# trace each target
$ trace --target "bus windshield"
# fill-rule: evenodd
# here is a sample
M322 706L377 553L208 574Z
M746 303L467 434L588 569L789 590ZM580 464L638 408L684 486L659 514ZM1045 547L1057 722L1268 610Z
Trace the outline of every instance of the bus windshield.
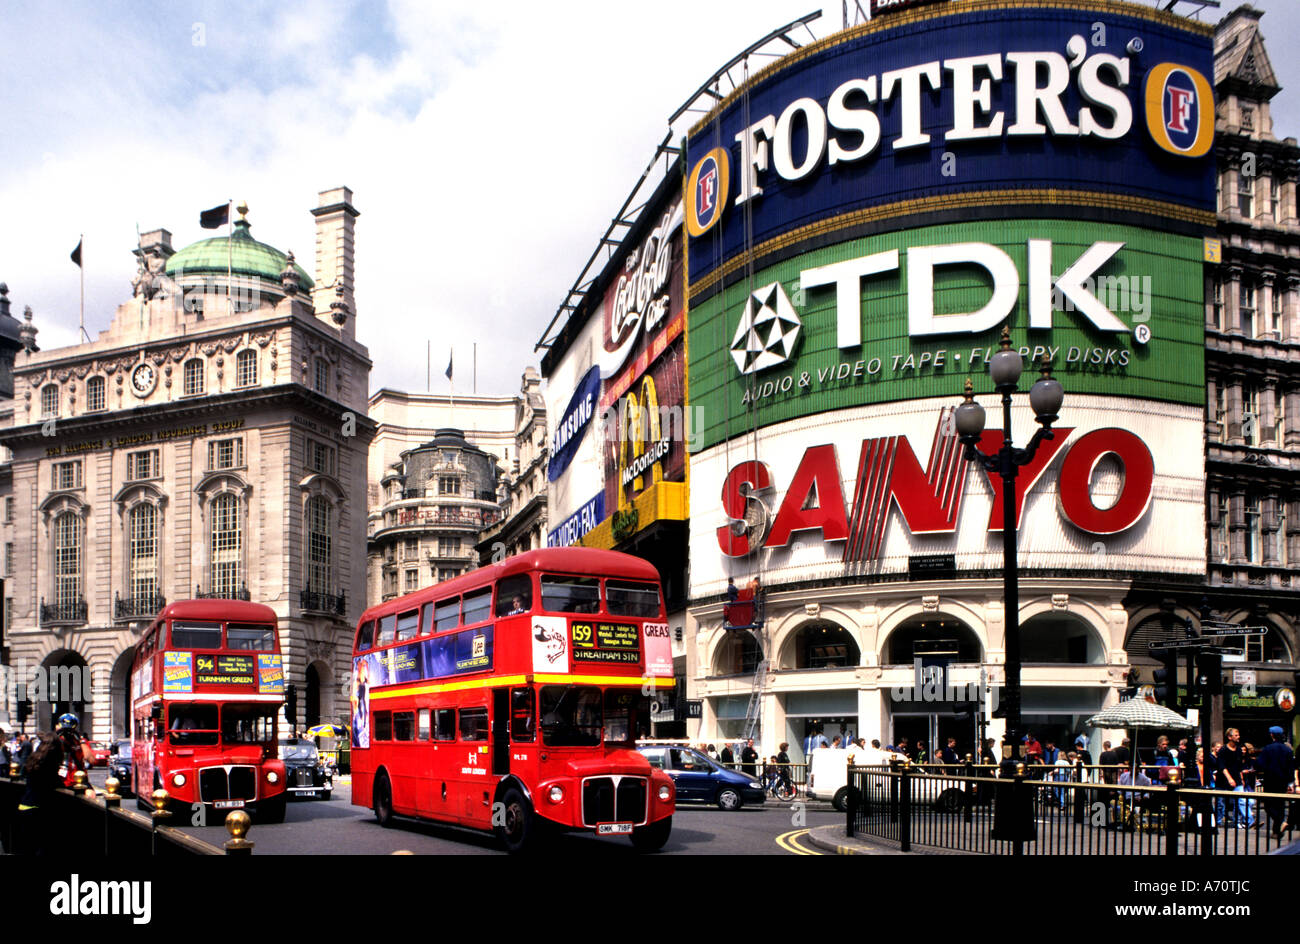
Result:
M574 746L590 747L600 745L602 735L602 711L603 695L600 689L592 686L544 686L540 693L540 709L543 744L553 747Z
M258 704L230 704L222 706L222 741L226 744L245 744L266 743L274 740L274 725L277 709L273 706Z
M652 700L635 689L608 689L605 694L604 715L604 740L608 743L633 743L637 738L649 736L650 705Z
M214 704L177 704L171 706L168 719L169 743L180 746L214 746L218 744L219 733L218 720L218 707Z

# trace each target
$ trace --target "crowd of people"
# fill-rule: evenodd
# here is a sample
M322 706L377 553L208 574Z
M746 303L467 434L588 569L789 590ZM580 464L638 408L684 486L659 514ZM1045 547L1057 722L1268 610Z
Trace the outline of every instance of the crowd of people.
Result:
M51 809L54 792L58 787L70 787L75 784L77 771L89 771L90 764L84 753L83 740L76 715L66 712L58 718L53 733L29 737L25 734L16 734L0 743L0 758L7 772L17 763L20 775L25 778L26 788L18 803L13 822L11 845L8 851L12 854L45 854L61 848L59 824ZM87 786L87 794L94 796L94 788Z

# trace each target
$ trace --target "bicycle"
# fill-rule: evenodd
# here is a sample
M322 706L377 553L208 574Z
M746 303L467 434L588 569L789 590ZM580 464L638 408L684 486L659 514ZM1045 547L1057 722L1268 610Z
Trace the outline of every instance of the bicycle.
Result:
M780 801L788 801L793 799L797 793L796 788L785 776L778 774L767 776L765 792Z

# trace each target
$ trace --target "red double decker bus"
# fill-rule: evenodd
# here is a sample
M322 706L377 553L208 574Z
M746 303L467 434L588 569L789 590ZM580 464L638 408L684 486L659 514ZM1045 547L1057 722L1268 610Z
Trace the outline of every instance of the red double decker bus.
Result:
M635 750L638 733L648 731L651 694L673 685L671 648L657 570L645 561L617 552L579 548L534 550L369 609L361 616L354 646L352 694L352 797L387 827L396 814L494 831L510 852L523 850L546 832L563 829L629 836L638 849L655 850L668 841L675 804L674 784Z
M206 599L173 602L162 610L136 646L132 670L133 740L133 790L142 806L153 790L163 787L178 806L202 803L216 810L249 809L265 822L282 822L286 803L285 768L277 753L278 714L284 702L284 676L275 612L267 606L234 600Z

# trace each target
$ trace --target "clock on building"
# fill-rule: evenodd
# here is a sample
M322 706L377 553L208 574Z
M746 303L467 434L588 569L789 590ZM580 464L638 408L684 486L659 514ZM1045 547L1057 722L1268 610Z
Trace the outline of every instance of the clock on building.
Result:
M132 392L141 398L151 392L156 382L157 375L153 366L147 363L141 362L133 370L131 376L131 384Z

